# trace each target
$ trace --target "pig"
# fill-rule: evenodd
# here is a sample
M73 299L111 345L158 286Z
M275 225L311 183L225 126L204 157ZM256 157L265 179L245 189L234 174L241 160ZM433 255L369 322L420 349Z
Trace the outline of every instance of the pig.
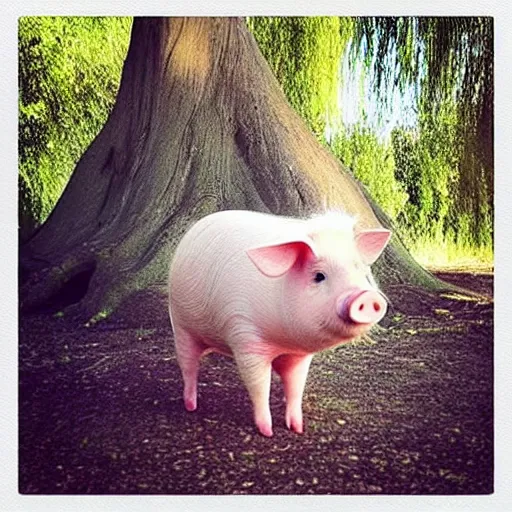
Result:
M310 364L314 354L352 340L366 332L385 315L388 303L371 276L370 265L378 258L390 239L391 231L382 228L356 231L356 220L344 212L332 211L301 219L249 211L228 210L210 214L198 221L187 231L177 247L170 266L169 279L169 313L174 333L176 356L184 381L183 397L185 408L190 412L197 408L197 383L200 357L212 352L232 356L251 399L255 424L263 436L273 436L269 399L272 368L282 379L286 404L285 421L287 428L297 433L303 433L302 397Z

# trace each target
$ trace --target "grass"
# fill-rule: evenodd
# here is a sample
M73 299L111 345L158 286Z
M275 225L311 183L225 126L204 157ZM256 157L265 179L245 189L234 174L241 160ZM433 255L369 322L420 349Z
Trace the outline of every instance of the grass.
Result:
M468 267L478 270L487 271L494 267L494 259L493 248L490 246L472 247L465 245L458 245L451 241L444 241L420 240L411 246L410 251L413 257L422 265L429 268L441 269L447 267Z
M148 329L140 328L135 331L135 334L138 340L142 340L144 338L150 337L156 332L156 328Z

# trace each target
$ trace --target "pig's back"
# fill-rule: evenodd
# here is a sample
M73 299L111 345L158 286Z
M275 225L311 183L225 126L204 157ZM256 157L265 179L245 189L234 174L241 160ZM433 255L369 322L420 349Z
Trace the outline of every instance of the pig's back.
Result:
M229 210L214 213L203 218L194 224L186 233L177 247L171 267L171 271L184 263L188 265L191 258L197 261L201 260L205 266L216 266L222 261L234 261L241 257L252 265L245 254L247 249L275 241L279 241L285 233L293 229L297 229L302 221L295 219L256 212L241 210ZM189 261L185 262L184 258Z
M249 248L267 244L278 243L285 233L299 229L302 221L294 219L255 212L234 210L218 212L205 217L192 226L178 245L171 265L169 283L171 317L173 325L177 322L194 330L196 335L206 338L225 338L225 329L233 318L250 318L253 309L263 302L271 302L273 280L266 278L258 271L245 252Z

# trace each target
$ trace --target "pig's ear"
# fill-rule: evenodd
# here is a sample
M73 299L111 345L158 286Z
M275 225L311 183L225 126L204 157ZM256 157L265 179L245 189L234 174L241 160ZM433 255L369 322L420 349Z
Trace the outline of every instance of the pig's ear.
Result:
M312 246L309 242L303 241L294 241L276 245L266 246L250 249L246 251L248 256L257 268L265 275L269 277L278 277L286 273L295 263L300 256L309 252L314 253Z
M384 229L374 229L372 230L366 230L359 233L356 237L356 246L364 262L368 265L370 265L376 261L388 243L391 236L391 231Z

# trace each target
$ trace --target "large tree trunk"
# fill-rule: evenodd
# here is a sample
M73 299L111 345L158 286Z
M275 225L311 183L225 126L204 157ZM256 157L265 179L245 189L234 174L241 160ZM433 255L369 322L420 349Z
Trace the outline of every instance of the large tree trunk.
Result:
M339 207L358 215L362 226L372 227L387 222L371 203L360 186L329 152L320 146L303 122L290 107L243 20L223 18L139 18L134 21L131 40L116 104L106 125L79 162L66 189L49 219L21 249L21 306L27 309L79 301L79 307L88 315L111 312L124 297L147 286L165 283L169 260L177 243L191 222L213 211L225 209L249 209L291 215L303 215L325 206ZM407 254L396 237L377 270L384 282L435 283Z

